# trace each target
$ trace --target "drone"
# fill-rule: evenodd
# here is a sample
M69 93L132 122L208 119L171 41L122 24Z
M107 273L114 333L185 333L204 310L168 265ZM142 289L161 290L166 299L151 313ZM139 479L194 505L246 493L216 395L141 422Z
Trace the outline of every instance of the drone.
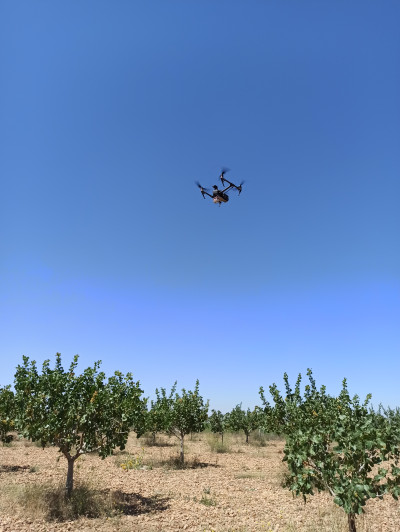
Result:
M238 186L231 182L227 180L224 176L228 169L223 168L219 177L222 183L223 188L227 182L228 186L222 190L219 190L217 185L213 185L213 190L211 195L207 189L202 186L199 182L196 182L204 199L206 195L212 199L214 203L220 205L229 201L229 197L226 192L231 189L236 189L240 195L244 181L241 182Z

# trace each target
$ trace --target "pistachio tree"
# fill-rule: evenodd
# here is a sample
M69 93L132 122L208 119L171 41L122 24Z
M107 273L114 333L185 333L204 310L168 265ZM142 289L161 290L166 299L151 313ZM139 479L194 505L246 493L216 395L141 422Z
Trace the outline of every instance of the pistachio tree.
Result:
M238 404L227 415L226 423L230 430L237 432L243 430L245 434L246 438L246 443L249 444L249 437L252 431L258 428L260 423L260 419L261 413L260 409L256 407L251 411L249 407L246 411L241 409L241 404Z
M357 395L351 397L348 391L346 379L343 380L341 392L337 398L327 395L325 385L318 389L311 371L307 371L309 382L305 387L304 395L300 392L301 376L299 374L294 391L290 387L287 374L284 375L286 392L283 397L275 384L269 387L274 403L272 407L265 399L264 390L260 389L261 398L266 408L265 422L267 430L285 434L286 440L283 460L287 462L290 476L289 487L294 494L306 497L314 494L314 490L330 492L335 503L343 508L348 517L349 532L356 532L356 516L364 511L365 504L371 498L381 498L390 492L396 500L400 493L400 470L399 466L400 450L400 435L398 426L383 415L377 415L369 405L371 395L361 402Z
M205 402L199 392L199 382L197 379L194 391L182 389L180 394L176 392L176 381L174 384L169 395L167 395L166 390L162 388L156 392L158 407L164 414L166 422L166 426L165 430L168 434L173 435L179 439L180 443L180 461L183 466L184 462L184 439L187 434L199 432L203 431L207 422L209 402Z
M9 385L4 387L0 387L0 440L2 441L3 445L10 442L12 439L12 435L9 433L15 430L15 403L14 394Z
M18 365L15 376L16 406L16 425L23 436L40 442L43 447L48 444L56 446L68 461L66 492L70 498L73 487L74 462L83 454L96 451L102 459L109 455L115 447L124 448L128 437L130 428L133 427L139 437L144 429L142 392L138 382L134 382L130 373L125 376L117 371L106 381L104 373L99 371L100 362L96 362L93 367L86 368L81 374L77 373L78 356L76 355L67 372L62 366L61 356L58 352L54 369L50 368L49 360L44 361L41 374L37 369L36 362L24 356L22 365Z
M156 434L164 432L168 432L169 415L168 414L168 404L164 401L159 401L160 393L156 388L156 393L158 400L151 400L150 407L146 414L145 424L146 428L146 432L151 433L152 437L152 444L155 445L156 439Z
M216 411L213 409L211 415L208 420L210 427L211 431L215 434L220 434L222 443L223 444L224 433L226 429L226 423L227 419L225 415L223 415L220 410Z

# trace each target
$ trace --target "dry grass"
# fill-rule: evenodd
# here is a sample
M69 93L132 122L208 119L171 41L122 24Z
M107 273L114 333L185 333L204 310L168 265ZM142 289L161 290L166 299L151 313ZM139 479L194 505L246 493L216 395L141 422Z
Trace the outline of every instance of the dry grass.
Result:
M175 438L171 436L167 436L161 433L157 433L154 440L152 433L146 433L141 437L141 441L144 446L151 447L173 447L175 444Z
M75 486L70 498L66 497L65 486L60 484L56 486L51 484L43 485L38 484L18 485L13 485L2 488L0 493L3 504L20 505L30 520L38 520L50 522L62 522L73 521L83 517L91 519L118 517L125 515L134 515L164 510L168 507L167 499L158 495L150 497L143 497L138 494L126 493L120 490L112 491L106 489L100 490L87 483L82 483Z
M347 517L343 511L338 506L332 506L329 510L323 511L318 511L317 515L312 517L307 525L306 532L348 532L348 528ZM356 527L357 525L357 532L385 532L385 529L375 525L371 526L366 519L364 515L357 516ZM298 526L294 523L292 523L287 526L286 532L298 532Z
M210 448L211 452L220 453L227 453L231 452L231 448L228 442L225 437L224 441L223 443L219 435L207 434L206 439L207 442Z
M236 474L235 477L237 479L264 479L266 475L259 471L246 471Z
M25 513L30 516L30 519L36 519L50 521L70 521L83 516L89 518L96 518L115 515L119 512L111 493L97 490L87 484L82 484L75 486L70 499L66 497L65 485L37 484L27 484L17 485L13 484L2 488L1 493L4 502L12 505L17 504L23 508Z

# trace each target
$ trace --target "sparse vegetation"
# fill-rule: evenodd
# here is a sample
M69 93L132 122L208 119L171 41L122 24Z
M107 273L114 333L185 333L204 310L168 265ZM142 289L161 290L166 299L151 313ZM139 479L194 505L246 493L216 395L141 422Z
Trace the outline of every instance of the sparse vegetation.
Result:
M216 506L216 499L211 494L211 488L205 488L204 487L202 496L198 503L205 505L203 506Z
M144 449L142 446L141 452L135 455L131 454L128 454L122 457L122 456L116 458L116 465L124 470L136 469L150 469L153 467L144 464Z
M226 453L231 452L229 444L227 442L223 442L218 440L214 437L211 437L207 440L209 445L212 452L219 453Z
M266 447L268 445L269 439L269 434L265 433L260 427L252 432L249 441L251 445L262 447Z
M22 506L27 514L32 518L43 519L50 521L70 521L82 516L92 518L115 515L117 511L116 505L112 497L111 493L97 490L86 484L78 484L69 498L66 496L65 489L63 485L56 486L52 485L25 484L19 485L9 486L6 491L7 499Z

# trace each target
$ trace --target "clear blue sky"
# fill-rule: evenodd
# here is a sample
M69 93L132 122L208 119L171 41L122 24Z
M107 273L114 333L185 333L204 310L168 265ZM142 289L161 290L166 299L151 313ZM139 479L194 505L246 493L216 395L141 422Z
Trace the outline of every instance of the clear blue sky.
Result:
M132 371L149 396L160 386L194 387L195 378L212 407L226 411L241 401L245 407L259 403L258 389L275 381L280 387L285 370L293 381L310 366L318 384L326 384L330 393L338 392L342 378L347 376L351 393L373 394L373 404L399 405L400 335L400 31L400 4L396 1L186 1L1 1L0 6L0 173L1 178L0 345L0 384L12 383L15 367L25 354L41 363L61 351L66 366L78 352L82 369L100 358L106 373ZM220 208L203 199L193 181L209 186L215 183L222 165L230 167L229 180L246 182L241 196L232 193L229 203Z

